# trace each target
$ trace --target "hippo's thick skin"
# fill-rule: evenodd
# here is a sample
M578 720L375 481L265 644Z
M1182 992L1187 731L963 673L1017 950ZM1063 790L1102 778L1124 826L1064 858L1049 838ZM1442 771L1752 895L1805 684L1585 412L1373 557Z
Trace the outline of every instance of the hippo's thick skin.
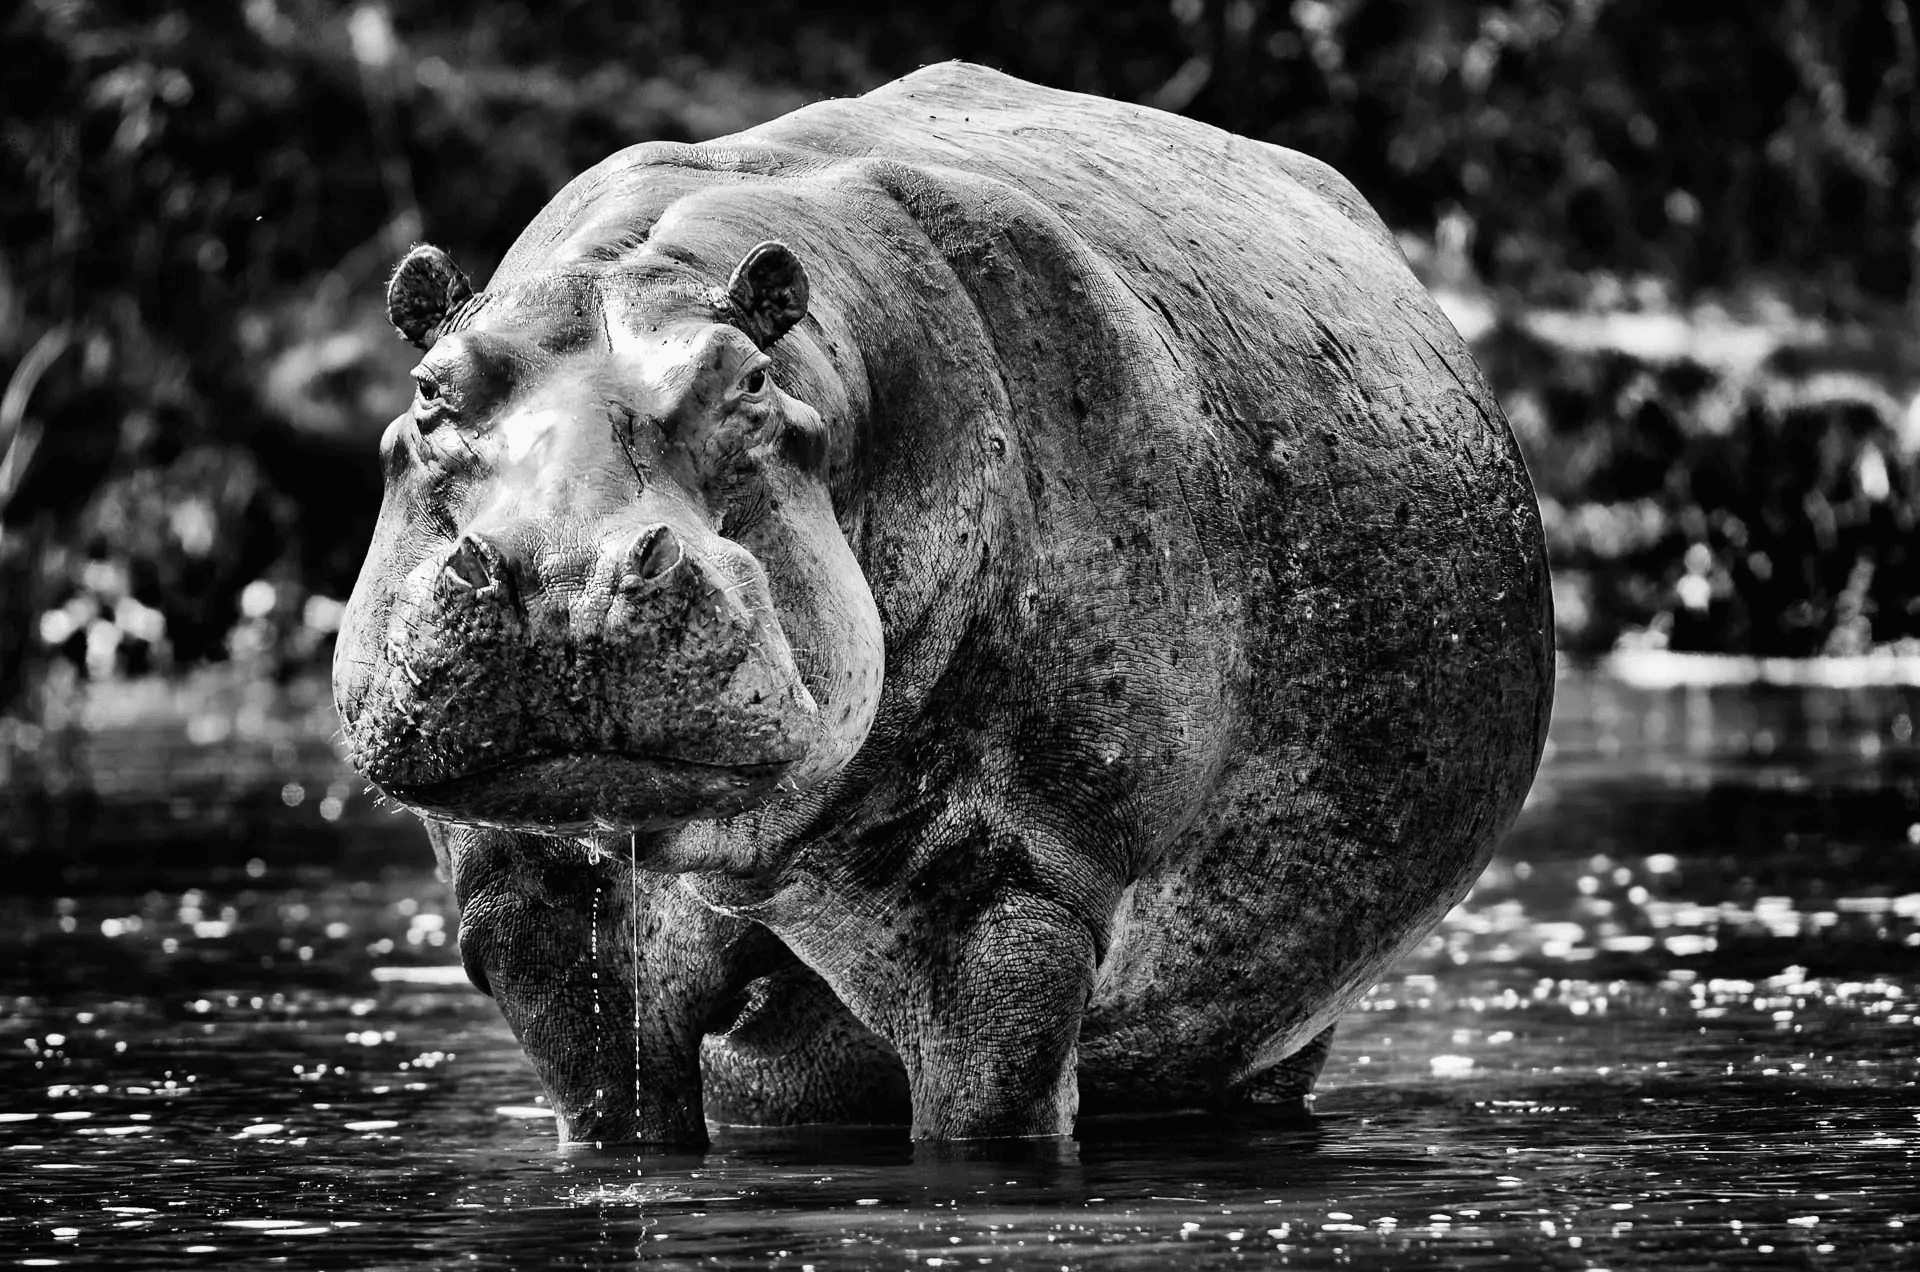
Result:
M427 819L462 906L462 957L504 1011L548 1087L566 1139L699 1143L713 1122L910 1121L916 1138L1067 1135L1077 1112L1209 1107L1309 1089L1334 1020L1463 895L1522 802L1542 749L1553 683L1549 590L1536 505L1507 425L1460 341L1353 188L1315 160L1137 106L1043 89L973 66L949 64L707 144L635 146L577 178L527 228L483 293L432 253L395 276L395 322L426 347L416 403L383 440L388 499L337 648L336 693L356 764Z

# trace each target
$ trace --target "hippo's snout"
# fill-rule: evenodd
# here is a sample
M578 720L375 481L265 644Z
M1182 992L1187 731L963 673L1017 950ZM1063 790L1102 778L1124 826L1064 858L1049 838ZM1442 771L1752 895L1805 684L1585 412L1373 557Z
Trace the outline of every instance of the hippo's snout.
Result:
M765 572L749 551L697 525L679 528L656 519L585 530L496 523L472 528L422 562L393 601L375 658L359 660L368 673L341 694L349 744L360 770L394 797L424 811L471 821L541 828L671 822L726 813L764 796L816 741L818 711L775 615ZM341 640L364 643L372 633L348 630Z

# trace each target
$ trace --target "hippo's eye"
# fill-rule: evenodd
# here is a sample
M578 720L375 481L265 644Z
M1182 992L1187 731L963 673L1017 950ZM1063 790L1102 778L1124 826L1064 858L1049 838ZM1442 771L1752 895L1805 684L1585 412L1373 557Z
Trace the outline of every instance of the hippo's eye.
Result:
M763 368L756 368L745 376L741 382L741 391L748 396L756 396L763 392L768 382L768 376Z
M438 412L446 403L442 387L432 372L420 368L412 374L416 384L415 403L415 411L417 415L430 416Z

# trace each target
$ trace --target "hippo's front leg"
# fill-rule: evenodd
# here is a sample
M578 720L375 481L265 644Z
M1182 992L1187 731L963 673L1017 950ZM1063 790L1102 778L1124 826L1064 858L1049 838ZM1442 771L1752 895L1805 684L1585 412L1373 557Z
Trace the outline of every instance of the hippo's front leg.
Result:
M940 848L920 848L909 855L921 864L907 879L876 893L817 878L803 879L776 903L784 918L770 921L777 935L818 970L855 1014L896 1048L907 1070L913 1109L912 1136L921 1140L1070 1136L1078 1106L1077 1041L1118 885L1104 886L1043 837L979 828Z
M561 1142L706 1144L698 1050L702 1037L738 980L747 954L767 936L746 922L717 915L686 892L674 876L635 871L628 860L610 853L591 853L576 840L428 823L435 848L452 879L460 915L460 952L474 984L494 998L536 1068L556 1112Z
M1059 908L1031 897L1009 897L961 926L939 931L940 915L915 916L926 938L913 943L920 968L908 981L895 1007L895 1040L908 1069L913 1108L912 1134L915 1139L1070 1136L1078 1108L1077 1040L1094 977L1094 945L1086 927Z

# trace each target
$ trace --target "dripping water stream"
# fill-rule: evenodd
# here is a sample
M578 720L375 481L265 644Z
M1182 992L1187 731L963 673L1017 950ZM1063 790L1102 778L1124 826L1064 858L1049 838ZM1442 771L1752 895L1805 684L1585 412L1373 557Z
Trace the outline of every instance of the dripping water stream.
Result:
M599 916L602 891L601 865L602 853L597 843L589 849L589 863L594 875L594 887L589 927L593 1009L595 1016L603 1015L603 1005L601 1000L599 936L600 928ZM595 1113L605 1113L601 1106L605 1097L604 1089L595 1090ZM594 1033L596 1047L600 1044L600 1032L597 1028ZM602 1141L595 1140L595 1148L603 1147Z

